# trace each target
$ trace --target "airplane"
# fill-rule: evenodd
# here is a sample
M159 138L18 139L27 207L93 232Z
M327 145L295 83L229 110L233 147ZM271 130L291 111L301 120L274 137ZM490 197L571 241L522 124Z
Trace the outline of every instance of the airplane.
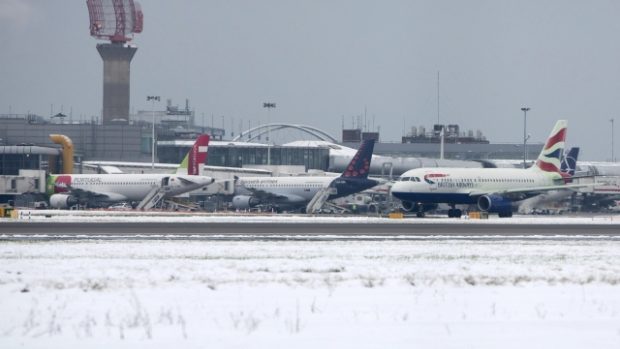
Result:
M214 178L201 175L202 165L206 160L209 141L209 135L200 135L179 167L181 172L174 174L151 173L147 174L64 174L50 175L47 181L47 191L52 208L66 209L78 204L101 205L108 205L113 203L125 201L142 202L148 197L168 198L188 192L205 186L214 182Z
M369 171L374 144L374 140L367 140L362 142L357 152L343 173L339 176L294 176L272 177L246 177L238 178L235 195L232 200L234 208L243 210L262 205L270 205L278 210L291 209L299 209L309 212L313 212L322 205L325 201L359 192L377 185L379 181L367 178Z
M501 217L512 217L512 203L519 201L553 190L578 188L588 186L583 184L568 184L571 175L560 173L560 160L565 144L567 125L566 120L558 120L554 127L534 165L528 169L488 168L475 169L469 168L422 168L410 170L404 173L392 187L392 195L402 201L403 210L411 212L416 211L418 217L424 217L426 211L434 210L439 203L446 203L452 208L448 210L448 217L458 217L462 216L462 211L454 206L458 204L477 204L480 210L492 213L497 213Z

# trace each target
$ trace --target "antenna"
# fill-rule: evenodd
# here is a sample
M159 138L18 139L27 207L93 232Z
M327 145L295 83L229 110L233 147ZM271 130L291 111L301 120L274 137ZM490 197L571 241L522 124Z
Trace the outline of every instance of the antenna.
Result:
M437 124L440 124L440 98L439 87L440 77L440 73L438 70L437 75Z
M114 43L125 43L132 40L134 33L141 33L143 29L143 16L140 4L131 0L87 0L87 4L90 20L90 33L93 37L104 40L108 40Z

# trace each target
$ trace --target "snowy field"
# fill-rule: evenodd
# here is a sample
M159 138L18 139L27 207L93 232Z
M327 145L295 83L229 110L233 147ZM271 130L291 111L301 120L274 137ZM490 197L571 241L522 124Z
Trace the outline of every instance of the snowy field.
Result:
M0 348L131 348L142 347L173 348L557 348L620 348L620 241L600 239L566 240L525 239L477 240L271 241L93 240L68 241L0 241Z

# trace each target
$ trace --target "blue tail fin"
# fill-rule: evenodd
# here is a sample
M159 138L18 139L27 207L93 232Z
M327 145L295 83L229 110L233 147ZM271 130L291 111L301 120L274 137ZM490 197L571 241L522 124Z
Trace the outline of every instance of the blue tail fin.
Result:
M357 152L345 170L341 175L341 177L346 178L367 178L369 172L375 140L371 139L372 140L366 140L362 142Z
M570 176L574 176L575 173L577 160L580 148L578 147L572 147L563 157L561 163L561 167L560 172L564 174L568 174Z

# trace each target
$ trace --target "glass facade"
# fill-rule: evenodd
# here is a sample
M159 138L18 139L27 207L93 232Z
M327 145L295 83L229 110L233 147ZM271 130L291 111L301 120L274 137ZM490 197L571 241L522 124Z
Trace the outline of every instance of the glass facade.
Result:
M268 165L268 152L270 152L269 156L271 165L292 165L303 166L307 169L314 169L327 170L329 163L329 149L325 148L295 147L288 147L276 146L268 148L263 146L255 147L232 146L228 147L217 146L209 146L207 161L207 165L230 167L250 167L253 165ZM189 151L189 147L171 146L158 146L158 157L160 162L165 163L180 163L184 156Z
M25 169L40 170L40 161L41 155L35 154L0 154L0 175L18 175L20 169Z

